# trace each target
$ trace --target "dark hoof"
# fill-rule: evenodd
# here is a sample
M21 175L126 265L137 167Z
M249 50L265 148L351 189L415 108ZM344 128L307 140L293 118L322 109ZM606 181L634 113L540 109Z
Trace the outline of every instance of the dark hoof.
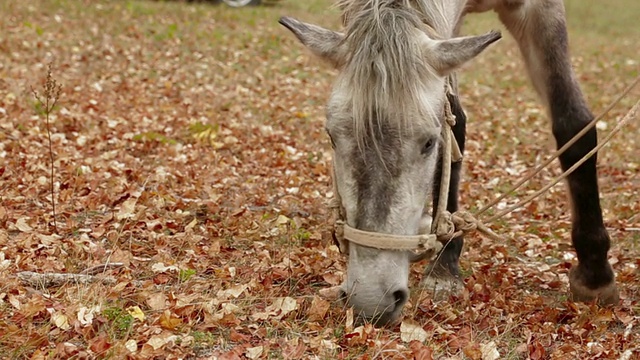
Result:
M449 296L454 295L460 295L465 286L459 276L454 276L447 270L439 266L434 266L429 268L425 272L425 276L422 281L421 285L424 290L430 293L433 299L437 301L448 299Z
M574 266L569 273L570 289L573 301L586 302L591 302L597 299L597 303L602 306L609 305L617 305L619 302L619 292L613 278L610 283L594 289L588 287L580 273L579 266Z

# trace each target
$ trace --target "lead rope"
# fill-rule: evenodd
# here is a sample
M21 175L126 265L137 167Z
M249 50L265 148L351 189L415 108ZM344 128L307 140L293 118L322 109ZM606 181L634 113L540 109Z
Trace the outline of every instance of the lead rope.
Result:
M502 240L502 238L481 222L475 218L472 214L466 211L457 211L452 214L447 211L449 187L450 187L451 166L452 162L457 162L462 160L462 155L458 143L453 137L453 128L456 124L456 118L452 111L450 102L446 99L445 104L445 119L442 133L444 145L443 147L442 168L438 205L434 215L431 232L437 236L439 241L445 244L454 238L474 230L478 230L486 236L495 240ZM453 93L448 81L444 92L449 95Z
M497 204L507 196L515 191L545 168L552 162L558 158L569 148L597 124L597 122L603 118L636 86L640 83L640 76L638 76L625 90L596 117L571 139L553 154L545 161L538 166L529 174L518 182L511 188L487 204L482 208L476 212L476 216L479 216Z

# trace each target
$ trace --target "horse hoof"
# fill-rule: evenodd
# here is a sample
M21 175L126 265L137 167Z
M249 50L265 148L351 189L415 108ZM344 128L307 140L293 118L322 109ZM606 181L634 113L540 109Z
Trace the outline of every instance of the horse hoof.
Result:
M617 305L619 302L619 292L614 279L608 284L594 289L587 287L579 273L578 267L576 266L571 269L569 274L570 286L570 290L573 301L586 302L590 302L596 300L598 304L602 306L609 305Z

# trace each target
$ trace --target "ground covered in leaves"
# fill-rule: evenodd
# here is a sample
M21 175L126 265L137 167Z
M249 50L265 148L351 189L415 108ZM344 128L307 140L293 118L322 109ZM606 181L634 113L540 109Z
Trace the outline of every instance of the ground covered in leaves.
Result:
M352 312L319 294L342 281L346 260L330 242L328 217L330 147L323 130L323 108L335 71L311 58L287 31L277 25L278 16L287 14L337 29L340 17L327 0L284 1L277 7L233 9L202 3L135 1L39 0L0 2L0 188L0 358L64 359L71 358L310 359L636 359L640 357L640 231L638 122L632 123L598 155L602 201L613 244L610 254L622 296L619 306L608 308L568 301L568 272L575 258L569 239L570 223L563 185L491 226L508 241L499 244L474 235L468 237L462 263L466 285L462 294L437 302L418 286L425 262L411 268L412 294L400 326L382 329L354 324ZM460 72L461 94L470 119L461 198L464 207L474 211L508 188L549 155L554 144L545 115L528 84L514 42L508 36ZM640 5L634 0L583 3L567 0L573 64L595 114L599 112L639 74ZM50 117L50 154L45 107L34 98L32 88L42 96L49 62L54 79L63 87ZM82 283L79 277L56 285L20 278L27 272L68 274L97 273L98 282ZM615 125L640 95L636 90L598 125L601 137ZM556 164L521 191L498 205L504 208L539 188L560 172ZM501 26L491 13L468 19L465 33L480 33ZM52 154L56 213L54 219L50 187ZM106 263L121 263L118 267L93 268Z

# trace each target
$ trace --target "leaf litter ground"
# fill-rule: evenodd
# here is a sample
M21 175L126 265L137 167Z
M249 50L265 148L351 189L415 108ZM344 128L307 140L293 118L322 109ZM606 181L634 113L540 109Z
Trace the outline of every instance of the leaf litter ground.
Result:
M462 262L466 289L458 296L436 301L418 286L425 263L411 267L412 294L401 325L386 330L354 324L353 312L319 294L343 281L345 261L330 241L328 213L330 147L323 129L323 109L335 72L311 58L276 21L284 13L337 29L339 16L327 0L285 1L278 7L235 9L201 3L128 1L41 1L0 3L0 24L5 34L0 43L0 358L125 358L260 359L264 358L564 359L632 359L640 355L640 307L639 303L640 225L638 198L638 123L634 123L599 154L600 183L606 223L614 242L610 254L622 295L620 306L607 308L567 301L568 271L576 257L570 246L570 223L563 185L556 186L547 194L492 226L508 240L497 244L475 235L469 235ZM528 84L513 41L508 37L460 73L461 94L470 119L461 198L464 207L475 210L508 188L551 152L553 143L546 117ZM574 66L594 112L602 110L638 73L636 14L640 8L631 0L620 0L606 6L567 1ZM63 87L60 102L51 115L58 233L52 227L48 148L43 110L32 97L30 88L41 89L49 62L54 64L53 76ZM124 265L104 272L116 282L44 287L19 281L18 272L75 273L112 261ZM498 207L505 207L539 188L560 172L555 165ZM468 19L464 32L478 33L500 26L491 14ZM635 91L599 125L601 135L623 116L639 93Z

